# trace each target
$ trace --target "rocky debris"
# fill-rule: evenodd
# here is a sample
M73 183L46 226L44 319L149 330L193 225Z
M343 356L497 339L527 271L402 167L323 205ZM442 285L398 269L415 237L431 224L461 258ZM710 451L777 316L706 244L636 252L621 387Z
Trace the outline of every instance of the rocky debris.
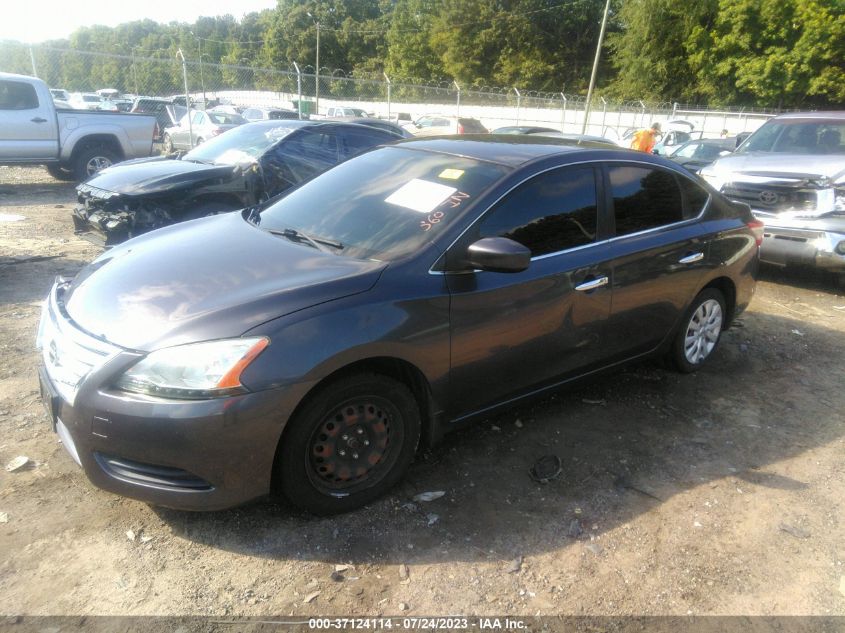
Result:
M419 493L413 497L413 501L420 502L429 502L440 498L445 495L445 491L431 491L429 492Z
M538 459L529 471L531 478L536 482L542 484L546 484L560 476L562 472L562 463L560 458L555 455L546 455Z
M14 472L18 472L31 467L35 464L26 456L21 455L16 457L6 464L5 469L10 473Z
M312 602L320 595L321 591L316 591L315 592L308 594L305 598L304 597L303 604L307 604Z
M596 399L582 398L582 403L591 405L600 406L606 406L608 402L604 399Z
M430 513L426 515L427 523L428 527L433 525L439 521L439 515L432 513Z
M136 540L136 533L132 530L130 529L125 532L125 534L128 539L129 540L133 542Z
M592 542L584 546L585 548L597 556L603 552L603 549L598 543Z
M523 556L519 556L510 563L507 567L505 571L508 573L517 573L521 570L523 562Z
M8 523L9 520L9 516L7 512L0 512L0 523Z
M792 536L799 539L807 539L812 535L807 531L802 528L784 523L780 523L778 527L779 530L791 535Z
M405 611L409 610L410 606L406 603L404 602L400 602L398 606L400 610L401 611Z
M409 575L409 567L403 563L399 565L398 571L401 582L407 582L410 580Z

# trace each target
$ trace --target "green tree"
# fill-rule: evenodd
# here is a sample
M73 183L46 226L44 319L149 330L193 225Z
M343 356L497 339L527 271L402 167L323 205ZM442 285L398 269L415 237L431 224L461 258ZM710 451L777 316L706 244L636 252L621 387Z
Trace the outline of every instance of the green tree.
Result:
M694 36L697 44L689 57L705 95L718 102L757 104L778 107L794 107L809 103L820 105L841 103L845 96L845 4L840 0L720 0L718 16L712 29L698 29Z

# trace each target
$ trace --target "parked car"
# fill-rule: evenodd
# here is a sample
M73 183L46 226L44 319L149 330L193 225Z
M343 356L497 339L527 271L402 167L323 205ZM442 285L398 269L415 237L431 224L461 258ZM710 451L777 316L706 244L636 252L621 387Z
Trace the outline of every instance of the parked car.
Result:
M54 100L65 102L70 102L70 94L67 90L61 89L55 89L51 88L49 90Z
M533 126L505 126L493 130L490 134L517 134L522 135L536 133L551 132L555 133L560 131L553 128Z
M407 124L403 126L415 136L443 135L488 133L488 131L477 119L466 117L457 117L438 115L427 115L417 119L413 124Z
M620 146L615 142L603 137L591 135L570 133L564 133L554 130L550 131L530 132L528 136L539 136L551 138L558 138L576 142L587 143L594 143L617 149Z
M761 251L761 260L778 265L802 265L831 270L839 274L845 282L845 137L845 112L787 113L769 120L750 136L733 154L719 159L701 171L703 177L730 198L750 205L756 217L765 222L765 233Z
M93 231L105 238L105 245L109 246L159 227L189 219L222 213L254 205L276 195L349 157L376 145L401 139L399 135L357 125L284 120L249 123L214 138L180 157L159 157L127 163L117 168L104 171L78 187L78 203L73 218L77 233Z
M414 135L401 126L391 121L372 117L361 118L357 117L339 117L337 118L327 118L322 120L327 121L333 121L357 124L394 133L404 138L412 138Z
M76 92L71 94L69 102L74 109L89 110L99 110L103 100L100 96L94 93L84 93Z
M165 153L170 153L176 150L188 150L210 139L247 122L244 118L239 115L221 112L190 110L180 121L176 126L166 129L163 134L163 149ZM191 120L189 125L188 116Z
M733 204L669 160L621 149L586 149L563 139L464 138L412 139L364 153L299 186L270 206L170 226L107 251L71 280L57 280L46 300L37 340L42 352L41 387L54 429L93 483L106 490L159 505L198 510L230 507L268 494L274 486L296 505L319 515L347 511L374 500L402 478L419 445L429 446L446 431L605 368L666 353L683 373L698 370L714 355L722 332L752 299L758 254L757 223L746 206Z
M177 126L180 120L184 117L188 110L184 106L172 103L171 99L150 97L138 97L135 100L129 112L138 113L146 113L154 115L158 123L158 133L156 141L161 142L163 138L164 132L167 128Z
M45 83L34 77L4 73L0 73L0 165L43 164L53 177L63 180L83 180L100 169L122 160L147 156L151 153L156 124L154 117L138 115L134 116L118 113L59 109Z
M331 118L348 117L365 118L369 116L364 109L354 107L338 106L333 107L329 107L327 111L326 117Z
M299 119L299 115L297 111L283 108L247 108L242 111L241 116L248 121L272 120Z
M729 137L718 139L706 139L692 140L682 145L673 152L670 159L694 173L698 173L703 168L722 156L730 154L736 147L736 139Z

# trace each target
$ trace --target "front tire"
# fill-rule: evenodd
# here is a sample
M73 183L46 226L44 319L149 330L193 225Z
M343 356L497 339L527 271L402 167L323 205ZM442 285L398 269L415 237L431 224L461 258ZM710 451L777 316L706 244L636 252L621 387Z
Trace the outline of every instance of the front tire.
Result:
M63 181L75 181L75 173L57 164L51 164L46 166L48 173L55 179Z
M362 373L337 380L321 389L289 423L278 450L275 476L283 494L291 503L316 515L330 515L357 509L379 497L399 481L412 461L419 441L421 425L419 407L412 393L404 384L383 375Z
M707 288L697 295L683 317L682 325L677 334L670 354L675 368L684 373L691 373L701 368L712 355L717 347L726 322L727 314L724 296L720 291L714 288Z
M106 168L119 161L117 154L109 148L104 146L91 146L80 151L74 162L74 173L77 180L81 182L98 172Z

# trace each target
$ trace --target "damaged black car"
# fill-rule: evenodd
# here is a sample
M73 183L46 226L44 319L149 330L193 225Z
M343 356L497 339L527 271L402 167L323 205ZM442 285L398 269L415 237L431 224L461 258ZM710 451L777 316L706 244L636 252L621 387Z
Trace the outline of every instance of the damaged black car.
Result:
M355 124L286 120L271 120L242 125L212 139L183 155L163 156L125 162L100 172L77 187L78 201L73 217L76 232L93 238L110 246L157 228L178 222L240 209L261 203L347 159L372 147L402 138L391 132Z

